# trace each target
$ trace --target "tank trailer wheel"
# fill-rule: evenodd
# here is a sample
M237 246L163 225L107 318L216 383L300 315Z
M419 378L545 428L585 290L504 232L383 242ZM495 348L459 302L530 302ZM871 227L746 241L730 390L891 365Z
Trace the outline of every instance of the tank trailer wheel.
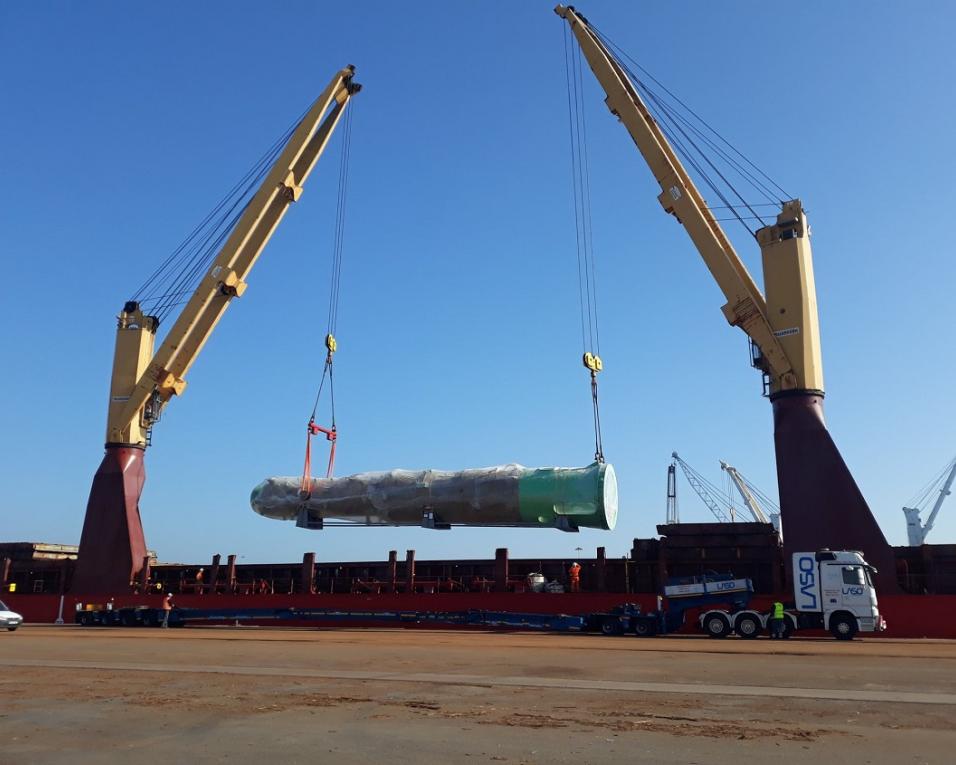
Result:
M852 640L857 631L857 626L855 618L851 616L841 614L831 618L830 627L831 634L838 640Z
M726 638L730 631L730 625L729 621L724 615L715 613L708 616L705 620L703 626L705 632L712 638Z
M758 637L762 630L762 626L758 618L752 615L745 614L737 618L735 625L735 631L741 638L748 639L754 639Z

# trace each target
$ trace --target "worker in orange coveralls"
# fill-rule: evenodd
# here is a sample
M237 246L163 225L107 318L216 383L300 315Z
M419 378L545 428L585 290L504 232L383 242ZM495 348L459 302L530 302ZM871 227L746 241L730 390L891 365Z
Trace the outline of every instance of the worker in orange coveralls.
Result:
M577 562L573 562L568 570L570 585L570 592L575 593L580 592L580 575L581 567Z

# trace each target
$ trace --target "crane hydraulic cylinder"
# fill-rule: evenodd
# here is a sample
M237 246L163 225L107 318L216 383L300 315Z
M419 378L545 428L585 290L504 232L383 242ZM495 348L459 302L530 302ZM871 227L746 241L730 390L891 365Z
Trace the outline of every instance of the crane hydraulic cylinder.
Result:
M301 478L275 477L266 479L252 491L251 506L259 514L272 519L296 521L299 527L321 529L325 521L350 522L360 525L422 526L443 529L453 525L481 527L496 526L554 528L570 531L586 528L613 530L616 524L618 505L616 476L612 465L595 463L585 468L527 468L516 464L452 472L432 470L398 470L362 473L342 478L312 479L308 492L302 492Z

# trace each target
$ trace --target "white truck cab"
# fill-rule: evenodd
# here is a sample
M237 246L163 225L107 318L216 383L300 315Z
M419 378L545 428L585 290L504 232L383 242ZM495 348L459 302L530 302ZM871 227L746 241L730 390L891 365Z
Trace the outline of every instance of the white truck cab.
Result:
M858 551L833 551L826 549L814 552L797 552L792 555L792 573L797 624L800 628L821 627L828 630L838 639L851 639L858 632L873 632L885 629L885 621L879 612L877 598L871 575L875 570Z
M877 598L871 575L876 569L867 563L860 552L823 550L793 553L792 576L795 607L784 610L784 638L801 629L827 629L837 639L850 640L859 632L873 632L885 630L886 624L878 609ZM742 638L757 638L761 633L770 631L770 613L744 606L729 610L724 607L703 610L698 618L701 629L711 637L722 638L733 632ZM740 582L747 583L746 594L754 592L749 580L735 580L717 583L722 587L733 588ZM669 598L678 593L670 593L664 588ZM743 587L733 591L745 592ZM711 589L700 594L711 594Z

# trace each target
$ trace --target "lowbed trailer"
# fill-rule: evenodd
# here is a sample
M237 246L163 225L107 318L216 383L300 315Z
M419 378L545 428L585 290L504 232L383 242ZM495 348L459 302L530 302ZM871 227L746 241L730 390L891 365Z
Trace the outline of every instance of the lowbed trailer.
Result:
M171 628L205 623L278 622L338 622L384 624L425 624L566 632L582 632L589 630L589 616L502 612L478 610L443 612L400 610L393 611L280 608L200 609L175 607L170 611L168 623ZM162 608L140 606L117 608L96 608L76 610L75 623L85 626L133 626L158 627L163 623L165 614Z

